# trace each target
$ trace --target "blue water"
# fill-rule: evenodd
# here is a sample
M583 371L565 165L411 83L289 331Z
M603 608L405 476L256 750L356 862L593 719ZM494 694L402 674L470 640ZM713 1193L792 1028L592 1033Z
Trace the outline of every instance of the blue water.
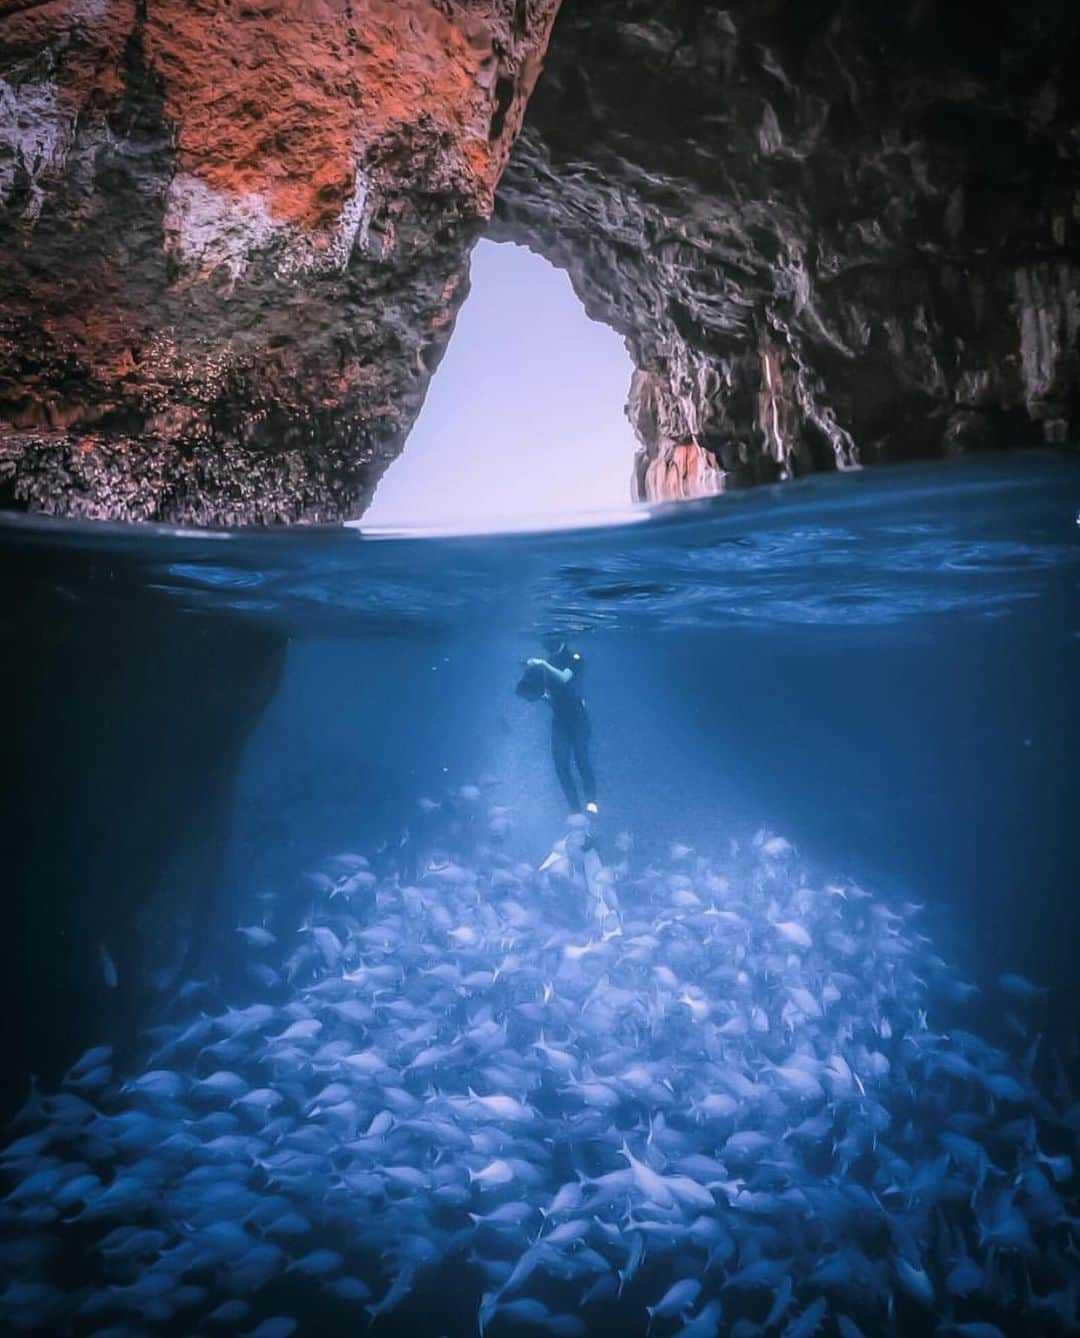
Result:
M12 878L5 1015L12 1020L8 1109L41 1077L9 1138L29 1139L4 1155L0 1311L14 1329L63 1333L353 1332L372 1318L383 1333L638 1333L669 1288L653 1333L872 1333L1063 1334L1076 1329L1077 869L1080 464L1070 452L865 472L745 493L597 527L508 536L388 536L355 530L203 536L12 521L1 542L19 594L4 607L5 692L21 706L4 745L16 778L1 813ZM583 654L601 811L590 832L568 822L549 754L547 706L514 696L522 662L555 629Z

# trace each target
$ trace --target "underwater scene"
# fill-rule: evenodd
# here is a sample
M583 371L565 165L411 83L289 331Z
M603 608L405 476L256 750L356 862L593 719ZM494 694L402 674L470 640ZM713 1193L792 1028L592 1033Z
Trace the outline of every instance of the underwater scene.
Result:
M626 515L607 525L494 536L336 529L200 534L5 517L2 632L8 776L0 816L8 879L3 957L7 1041L0 1154L0 1324L6 1332L67 1335L515 1335L794 1338L932 1334L1055 1338L1080 1332L1080 1050L1077 1043L1080 460L1067 449L831 476Z

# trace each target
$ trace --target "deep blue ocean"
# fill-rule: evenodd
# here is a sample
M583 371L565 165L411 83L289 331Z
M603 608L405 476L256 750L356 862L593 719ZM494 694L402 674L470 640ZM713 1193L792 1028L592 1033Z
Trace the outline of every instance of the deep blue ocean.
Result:
M501 536L381 534L359 527L252 535L145 531L14 518L0 525L5 587L0 617L7 773L0 824L6 858L4 1146L0 1156L0 1324L42 1334L468 1334L841 1335L1055 1335L1080 1332L1078 900L1080 785L1080 458L1061 450L824 477L624 516L616 523ZM552 706L515 693L527 658L558 655L578 653L599 814L571 817L552 762Z

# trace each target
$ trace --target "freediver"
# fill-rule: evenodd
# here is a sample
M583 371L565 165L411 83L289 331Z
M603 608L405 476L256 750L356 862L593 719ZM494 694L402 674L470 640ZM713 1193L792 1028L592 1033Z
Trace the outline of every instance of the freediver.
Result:
M597 815L596 783L589 750L591 728L586 706L580 691L583 662L581 653L570 650L563 638L554 637L546 647L550 658L529 658L516 689L517 694L530 701L546 700L552 708L552 757L556 773L571 813L585 812L591 816Z

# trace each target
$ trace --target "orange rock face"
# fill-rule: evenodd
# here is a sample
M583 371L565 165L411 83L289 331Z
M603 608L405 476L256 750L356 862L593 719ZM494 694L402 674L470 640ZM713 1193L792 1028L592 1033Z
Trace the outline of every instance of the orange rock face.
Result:
M7 504L86 515L224 523L325 519L359 513L411 424L467 289L468 252L486 218L543 60L559 0L273 0L238 7L201 0L52 0L0 14L0 488Z
M640 471L635 478L635 500L647 502L681 501L719 494L724 491L724 474L711 454L694 442L664 445L652 458L642 457Z
M354 191L359 163L378 161L380 147L420 134L434 150L448 136L459 142L460 152L440 155L439 172L426 186L460 193L463 206L490 212L493 191L505 162L511 127L504 125L493 141L493 84L500 78L519 79L522 70L503 68L491 16L464 12L451 19L428 0L370 0L358 6L343 0L281 0L260 6L258 23L236 30L236 20L212 0L175 0L148 13L145 35L146 58L162 79L164 115L176 131L178 167L217 191L261 195L271 218L316 231L336 228ZM530 91L531 79L524 78L521 94Z

